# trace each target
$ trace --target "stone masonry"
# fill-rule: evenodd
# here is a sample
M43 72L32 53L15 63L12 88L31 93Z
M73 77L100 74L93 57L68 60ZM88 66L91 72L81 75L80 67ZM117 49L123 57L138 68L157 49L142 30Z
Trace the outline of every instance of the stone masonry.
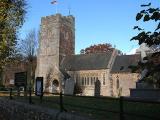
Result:
M137 74L131 73L128 67L133 64L138 63L139 55L129 55L131 56L123 55L118 55L118 51L114 48L112 52L100 53L87 54L75 55L75 19L72 15L66 16L62 16L63 15L59 14L48 16L42 18L41 23L40 39L39 44L40 45L37 58L37 62L36 77L44 77L44 92L51 92L55 93L60 92L63 78L64 73L62 72L67 72L75 82L77 82L82 89L83 92L82 95L94 95L95 91L95 82L99 80L100 84L100 96L116 96L120 95L129 96L129 88L134 88L137 80ZM119 77L119 81L117 83L117 76Z
M113 47L113 51L103 52L99 52L87 54L83 54L75 55L75 18L71 15L67 16L63 16L59 14L49 16L42 17L41 21L40 32L40 37L39 46L36 63L37 63L35 74L35 77L43 77L44 79L43 84L44 82L44 92L49 92L56 93L61 91L65 86L65 80L71 77L71 79L81 87L83 92L82 95L86 95L93 96L97 87L96 81L99 81L100 85L99 89L97 89L98 93L102 96L117 96L121 95L125 96L129 96L129 88L135 88L136 82L139 78L139 73L131 73L131 70L128 68L132 65L137 65L138 61L140 61L141 57L138 51L143 54L140 52L143 47L137 51L137 54L131 55L125 55L119 54L117 49ZM15 65L9 67L8 65L4 75L4 80L5 86L10 86L10 84L14 79L14 72L23 72L27 70L27 65L23 64Z
M70 55L74 54L75 50L75 26L75 21L74 17L70 15L68 16L62 16L59 14L54 15L41 18L41 24L40 39L39 44L40 44L37 58L37 62L36 77L43 77L44 79L44 90L47 90L48 92L52 92L52 83L55 79L56 80L59 82L60 82L61 76L59 73L59 67L61 63L61 62L66 55ZM49 84L49 88L45 87L45 84ZM59 85L56 89L58 90L59 89Z
M113 96L117 96L115 97L122 96L129 96L130 94L130 90L131 88L135 88L136 87L136 83L139 78L139 73L135 73L126 72L122 73L112 73L112 77L113 85L112 83L113 89L112 88L113 92Z

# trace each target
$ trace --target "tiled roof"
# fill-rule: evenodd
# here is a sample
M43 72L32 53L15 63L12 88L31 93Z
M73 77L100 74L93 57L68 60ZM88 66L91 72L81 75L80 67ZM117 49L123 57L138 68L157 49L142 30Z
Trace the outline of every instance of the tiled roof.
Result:
M68 56L65 58L62 65L63 69L68 70L66 71L71 71L86 70L92 70L107 69L110 58L111 58L112 52L107 52L109 53L100 53L84 54L76 55Z
M127 67L129 67L131 65L137 65L140 60L141 59L140 54L137 54L133 55L125 55L117 56L114 63L111 71L112 73L117 72L131 72L131 69Z

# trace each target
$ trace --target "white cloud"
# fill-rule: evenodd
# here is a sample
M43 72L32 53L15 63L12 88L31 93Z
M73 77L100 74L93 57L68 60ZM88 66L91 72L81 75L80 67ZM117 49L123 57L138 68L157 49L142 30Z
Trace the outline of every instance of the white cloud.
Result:
M126 54L128 55L135 54L137 49L139 48L134 48L132 49L128 52Z

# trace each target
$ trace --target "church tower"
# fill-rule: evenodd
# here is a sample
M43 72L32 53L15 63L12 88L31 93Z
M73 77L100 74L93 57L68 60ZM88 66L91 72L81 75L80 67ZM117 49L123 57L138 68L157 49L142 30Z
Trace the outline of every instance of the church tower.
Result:
M44 90L51 92L53 92L53 84L55 84L55 90L59 89L59 83L60 75L59 67L65 56L71 55L75 53L75 19L72 15L66 16L62 16L61 14L58 14L49 16L45 17L42 17L41 21L40 32L39 50L38 51L37 62L36 77L43 77L44 79Z

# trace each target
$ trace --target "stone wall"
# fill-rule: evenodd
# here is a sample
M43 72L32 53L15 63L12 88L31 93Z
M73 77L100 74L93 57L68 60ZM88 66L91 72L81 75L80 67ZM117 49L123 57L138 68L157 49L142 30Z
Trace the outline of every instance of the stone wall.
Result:
M3 77L3 85L8 86L10 86L10 81L13 80L14 82L15 77L14 79L15 75L15 73L20 72L28 71L27 70L27 64L24 62L16 62L18 63L10 64L6 65L6 66L4 70ZM15 83L11 83L13 84Z
M5 67L3 73L3 85L7 87L12 86L14 86L15 73L20 72L24 72L28 71L29 67L29 63L25 61L16 61L12 63L8 63ZM33 66L33 71L35 71L36 65L36 58L34 58L33 61L32 66L33 64L32 68ZM29 76L29 71L28 73L28 78Z
M46 80L48 76L49 73L53 71L54 67L54 66L58 66L56 67L59 68L59 40L60 38L59 33L60 35L59 29L59 25L60 15L56 14L58 15L52 16L42 17L41 21L40 32L39 50L38 51L37 60L36 77L43 77L44 79L44 84L46 84Z
M100 94L102 96L113 96L117 97L121 95L122 96L129 96L130 94L130 88L134 88L136 87L136 83L139 78L138 79L139 75L138 73L125 72L117 73L110 73L110 69L104 69L100 70L89 70L73 71L69 71L69 73L72 77L72 79L80 85L82 89L83 93L82 95L92 96L94 95L95 85L96 84L91 84L91 79L94 78L100 80L101 85ZM87 82L89 79L89 84L82 84L82 79L84 78ZM119 83L117 81L118 78L119 82ZM110 76L111 74L111 78ZM117 85L118 83L119 85Z
M75 54L75 21L73 16L65 16L67 17L63 17L61 20L60 25L61 23L60 28L60 51L59 49L60 57L71 55ZM61 58L60 58L60 60L61 62Z
M0 98L0 120L88 120L88 118L83 117L74 115L72 114L59 112L58 110L48 109L43 107L35 106L27 104L17 102Z
M130 94L130 88L136 88L136 83L138 79L139 75L138 73L133 73L127 72L129 73L125 72L126 73L120 72L122 73L112 73L113 89L113 96L120 96L118 95L125 96L129 96Z
M100 91L100 95L104 96L108 96L110 95L109 86L109 69L102 69L100 70L86 70L74 71L70 71L68 72L71 76L74 81L75 79L75 83L78 83L81 88L82 88L83 94L83 95L92 96L94 95L95 86L95 82L97 78L99 80L101 84ZM84 84L81 82L84 81Z
M75 25L74 17L70 15L68 16L63 16L60 14L55 14L57 15L45 16L47 17L42 17L41 22L40 39L39 44L39 48L37 58L37 64L36 73L36 77L43 77L44 79L44 89L45 91L52 92L52 83L54 80L58 80L58 82L60 78L59 71L59 66L61 63L61 61L65 55L70 55L74 54L74 52L75 46L74 48L75 42L75 33L74 29ZM50 83L50 85L46 85L49 83ZM51 73L51 75L48 74Z

